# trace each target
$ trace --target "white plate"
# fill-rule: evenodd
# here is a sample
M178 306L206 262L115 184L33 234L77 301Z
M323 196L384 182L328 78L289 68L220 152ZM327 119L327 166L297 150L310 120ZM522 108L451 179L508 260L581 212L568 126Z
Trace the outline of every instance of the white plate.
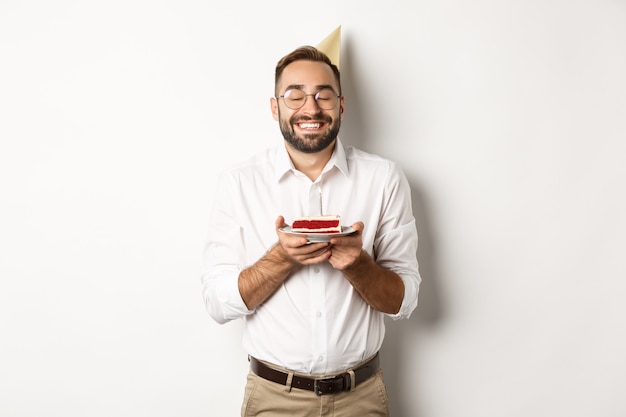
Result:
M333 237L345 236L354 233L355 231L352 227L348 226L342 226L342 231L333 233L310 233L296 232L292 232L290 225L279 229L281 232L297 236L302 236L307 237L309 243L327 242Z

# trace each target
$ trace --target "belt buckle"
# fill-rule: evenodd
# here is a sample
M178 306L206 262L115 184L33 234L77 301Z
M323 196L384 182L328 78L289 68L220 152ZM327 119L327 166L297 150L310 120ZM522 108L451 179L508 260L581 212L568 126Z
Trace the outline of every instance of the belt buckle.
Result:
M328 386L328 392L324 392L321 388L320 383L324 384L329 383L335 383L339 379L343 384L344 379L340 374L339 376L323 378L318 378L314 379L314 391L316 395L321 396L321 395L335 393L332 385ZM336 392L341 392L343 387Z

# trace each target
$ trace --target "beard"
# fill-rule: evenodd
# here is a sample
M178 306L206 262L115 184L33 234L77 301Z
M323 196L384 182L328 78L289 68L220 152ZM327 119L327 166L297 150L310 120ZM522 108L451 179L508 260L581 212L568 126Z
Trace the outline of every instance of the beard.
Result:
M336 139L340 129L341 122L340 118L335 120L324 114L319 114L312 117L305 118L301 117L297 118L292 117L291 119L287 120L280 118L280 129L285 140L296 150L306 153L315 153L321 151L329 146ZM324 134L305 134L301 136L297 136L292 126L299 122L313 119L322 120L328 123L328 131Z

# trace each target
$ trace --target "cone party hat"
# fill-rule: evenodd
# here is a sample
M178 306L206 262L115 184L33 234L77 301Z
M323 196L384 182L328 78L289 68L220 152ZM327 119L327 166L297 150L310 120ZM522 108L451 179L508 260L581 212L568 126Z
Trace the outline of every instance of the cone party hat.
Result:
M341 37L341 26L339 26L319 43L316 47L317 49L326 54L337 67L340 68Z

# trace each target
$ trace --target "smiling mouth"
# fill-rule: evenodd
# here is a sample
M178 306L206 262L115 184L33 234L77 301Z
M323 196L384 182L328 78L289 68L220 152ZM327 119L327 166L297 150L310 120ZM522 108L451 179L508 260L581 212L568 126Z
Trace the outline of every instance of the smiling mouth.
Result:
M319 129L322 125L322 123L318 122L303 122L297 124L299 128L304 129Z

